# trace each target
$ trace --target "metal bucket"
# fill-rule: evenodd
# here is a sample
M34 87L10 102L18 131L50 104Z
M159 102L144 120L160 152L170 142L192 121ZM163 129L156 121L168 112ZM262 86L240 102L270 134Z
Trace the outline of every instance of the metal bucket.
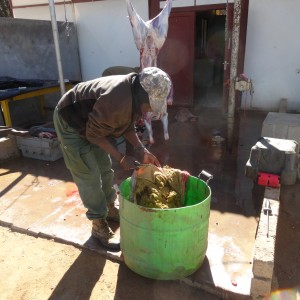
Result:
M195 272L202 264L204 260L207 248L207 243L211 196L211 190L206 182L196 177L190 176L186 183L185 202L185 206L180 208L165 209L147 208L133 203L129 201L130 193L130 177L120 184L120 226L121 248L125 263L131 270L145 277L164 280L173 280L183 278Z

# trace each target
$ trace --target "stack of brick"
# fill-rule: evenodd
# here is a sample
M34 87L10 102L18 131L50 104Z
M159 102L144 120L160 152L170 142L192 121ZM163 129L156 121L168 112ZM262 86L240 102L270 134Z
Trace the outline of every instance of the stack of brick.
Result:
M0 161L4 161L10 159L20 156L20 152L17 146L16 140L15 136L11 135L6 136L8 137L1 137L0 140Z
M251 283L251 293L252 299L266 299L266 296L270 295L271 291L273 275L276 234L280 203L279 204L280 188L274 188L266 187L263 202L263 206L269 200L271 211L268 216L263 208L261 211L255 242L253 258L253 277Z

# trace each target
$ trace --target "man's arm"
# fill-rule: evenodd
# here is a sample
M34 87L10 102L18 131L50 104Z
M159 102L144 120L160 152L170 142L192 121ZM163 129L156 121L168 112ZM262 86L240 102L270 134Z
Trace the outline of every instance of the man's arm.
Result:
M160 164L157 158L143 145L135 131L131 130L124 133L124 136L128 141L134 148L135 153L139 155L142 159L144 164L153 164L157 166L160 166Z
M97 140L97 145L106 152L110 154L110 156L116 160L117 162L121 162L123 155L120 153L118 151L111 143L106 137L99 137Z
M133 147L135 149L136 149L140 147L144 147L144 146L140 140L138 136L134 130L131 130L126 132L123 135L126 139Z
M129 157L118 152L118 151L110 142L106 137L99 137L97 140L96 144L102 149L106 152L110 154L110 156L120 163L120 164L125 170L129 170L135 168L134 162L134 158L133 157Z

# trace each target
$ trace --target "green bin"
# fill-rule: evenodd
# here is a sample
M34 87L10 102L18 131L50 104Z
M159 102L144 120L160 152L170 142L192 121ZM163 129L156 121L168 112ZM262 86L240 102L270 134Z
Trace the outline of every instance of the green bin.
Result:
M120 184L120 226L121 248L125 264L133 271L142 276L154 279L167 280L173 280L183 278L195 272L202 264L206 255L210 209L211 196L211 192L210 188L206 182L194 176L190 176L186 183L185 206L180 208L165 209L149 208L138 205L129 201L130 197L130 177Z

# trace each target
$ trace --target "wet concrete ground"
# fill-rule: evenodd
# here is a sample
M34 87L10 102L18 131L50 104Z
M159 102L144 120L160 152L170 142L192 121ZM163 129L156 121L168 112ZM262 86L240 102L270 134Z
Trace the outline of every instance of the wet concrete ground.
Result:
M253 181L245 176L245 164L249 157L250 150L260 136L261 126L266 114L250 112L242 116L240 121L239 140L235 147L230 152L226 150L226 142L215 143L212 138L217 131L226 139L227 132L226 119L222 117L220 110L213 108L198 108L192 112L198 116L198 121L181 123L174 119L177 110L170 111L169 120L170 141L163 141L162 126L159 121L154 122L154 136L156 143L149 148L158 157L162 164L188 171L192 175L197 176L202 169L210 173L215 177L209 183L212 190L212 198L209 222L208 247L204 263L195 273L184 280L187 284L191 284L220 295L240 299L249 296L252 273L252 257L258 218L260 212L259 199L252 199ZM110 253L90 237L91 224L85 217L85 209L82 205L75 185L62 159L54 162L49 162L22 157L1 163L0 174L1 183L0 196L0 223L11 227L16 230L30 234L56 238L63 242L84 246L104 254L110 258L122 262L122 253ZM114 162L115 174L115 183L119 184L131 174L120 169L118 165ZM112 227L118 231L117 225L112 223Z

